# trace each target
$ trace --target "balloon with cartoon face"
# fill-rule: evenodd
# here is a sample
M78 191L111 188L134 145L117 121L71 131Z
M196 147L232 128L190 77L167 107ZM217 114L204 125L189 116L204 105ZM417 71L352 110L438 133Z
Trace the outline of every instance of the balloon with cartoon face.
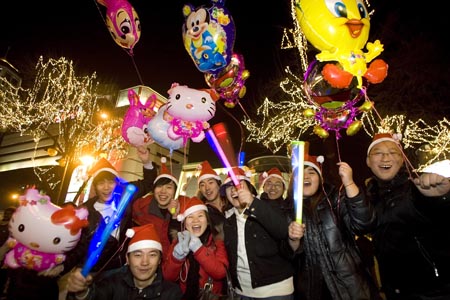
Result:
M141 29L140 20L137 13L132 5L127 0L97 0L97 2L106 7L106 25L112 37L117 44L128 51L130 55L133 55L133 48L139 40L141 35Z
M213 5L209 8L202 6L196 8L187 3L183 8L183 13L185 21L182 27L182 35L185 48L198 69L202 72L206 73L217 74L230 63L234 45L235 33L235 29L234 22L229 12L223 5L222 1L212 1Z
M6 254L4 262L7 267L12 268L25 268L40 271L51 268L65 261L65 252L72 250L77 244L80 238L82 228L88 225L88 212L86 208L77 208L71 205L67 205L62 207L53 204L48 196L41 193L34 188L30 188L20 198L20 205L16 210L9 223L10 237L6 244L12 249Z
M372 62L384 49L379 40L367 43L370 29L370 15L363 0L345 0L341 1L329 0L292 0L297 23L308 41L321 52L316 55L316 59L322 62L330 62L330 66L324 69L323 76L335 88L346 88L351 84L353 75L357 80L357 88L363 89L363 77L371 83L380 83L387 75L387 64L380 59ZM363 51L364 46L368 51Z
M131 88L128 92L128 97L130 105L125 114L121 127L122 137L130 144L136 147L151 144L153 141L147 131L147 125L150 120L155 114L154 109L156 102L156 95L152 93L146 100L145 104L142 104L137 93Z

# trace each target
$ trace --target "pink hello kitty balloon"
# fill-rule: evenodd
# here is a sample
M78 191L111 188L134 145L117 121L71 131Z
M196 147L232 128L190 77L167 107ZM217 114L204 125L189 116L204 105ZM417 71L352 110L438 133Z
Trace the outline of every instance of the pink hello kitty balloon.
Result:
M10 237L6 243L12 249L6 254L4 262L6 266L13 269L21 267L38 271L42 271L53 267L62 263L65 259L64 253L74 248L77 244L80 238L82 228L88 225L88 212L86 208L77 208L71 205L60 207L52 203L47 195L41 194L35 188L30 188L20 198L20 205L16 210L9 223Z
M136 147L149 144L153 142L152 138L147 131L147 124L155 114L153 110L156 103L156 94L151 94L148 98L144 105L140 102L139 97L133 89L128 90L128 97L130 106L125 114L121 128L122 132L122 137L130 144Z
M205 137L204 130L209 128L209 124L207 121L214 117L216 109L215 101L219 100L219 95L215 90L209 89L192 89L185 85L180 85L174 82L168 92L169 95L164 116L164 120L170 123L167 132L168 137L173 140L183 139L183 145L185 145L189 137L193 142L200 143Z

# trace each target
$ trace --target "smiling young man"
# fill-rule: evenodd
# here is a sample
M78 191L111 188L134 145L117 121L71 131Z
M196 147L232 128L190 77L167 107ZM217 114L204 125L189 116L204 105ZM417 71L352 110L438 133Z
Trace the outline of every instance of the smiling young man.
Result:
M416 178L412 179L404 166L404 157L400 143L393 135L385 133L375 135L368 148L366 162L374 176L366 182L367 195L374 206L377 217L376 226L372 233L372 237L378 262L383 291L389 300L394 299L450 299L450 238L448 232L450 225L450 183L448 178L432 173L425 173Z
M163 280L162 274L160 266L162 259L162 246L157 232L152 224L132 228L127 231L127 237L131 237L126 256L127 264L120 268L109 271L102 275L100 279L94 281L92 276L83 277L80 272L74 271L69 278L68 283L68 291L75 293L75 298L80 300L85 299L106 299L110 300L129 299L181 299L182 295L181 290L177 284Z

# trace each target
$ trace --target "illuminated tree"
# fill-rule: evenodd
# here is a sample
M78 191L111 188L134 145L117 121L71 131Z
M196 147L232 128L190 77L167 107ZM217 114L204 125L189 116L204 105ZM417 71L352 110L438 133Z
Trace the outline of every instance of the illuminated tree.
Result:
M59 163L52 166L34 168L35 173L41 182L51 190L59 187L58 197L60 197L65 177L79 157L84 154L105 155L109 158L119 159L127 155L127 146L120 133L120 128L122 120L118 118L106 121L97 121L96 117L99 111L97 88L98 84L95 73L88 76L76 76L72 61L62 58L45 61L41 56L36 66L36 75L33 86L29 88L14 88L5 79L1 78L4 89L0 91L0 116L0 128L10 132L18 132L23 135L30 135L34 140L37 148L41 139L49 137L54 141L53 153L48 155L60 155Z

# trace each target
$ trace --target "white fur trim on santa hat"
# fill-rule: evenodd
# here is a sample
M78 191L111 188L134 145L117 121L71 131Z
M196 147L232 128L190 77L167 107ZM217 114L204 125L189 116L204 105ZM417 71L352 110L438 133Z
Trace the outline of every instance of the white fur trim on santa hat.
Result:
M280 179L284 185L285 189L287 187L286 183L283 177L277 174L274 174L268 175L267 172L263 172L265 173L263 174L264 178L263 182L262 182L261 186L265 186L264 185L269 178L271 178L271 177ZM266 175L265 177L264 174L265 176Z
M373 141L369 146L367 151L367 155L369 155L370 152L373 147L378 144L382 142L387 141L393 142L398 145L400 146L401 134L393 134L392 137L385 137L379 138Z
M180 222L184 221L185 218L189 215L193 213L201 210L208 211L206 205L202 204L197 204L199 205L194 205L185 210L183 214L178 214L177 219Z
M129 245L127 253L134 252L132 251L140 250L148 248L151 248L156 249L162 251L162 247L161 243L158 242L153 240L140 240L142 241L135 242Z
M155 180L154 181L155 184L159 179L165 177L163 178L167 178L173 181L174 181L175 184L178 185L178 181L174 176L167 174L162 174L158 176L157 176Z
M107 168L102 168L97 170L96 172L92 174L92 178L94 178L99 174L102 172L108 172L116 176L116 177L120 177L119 173L114 169L106 167Z
M322 172L318 165L309 161L306 161L305 159L304 164L306 166L307 166L311 167L316 170L319 175L322 176ZM316 160L318 163L322 164L324 161L324 157L322 156L318 156Z

